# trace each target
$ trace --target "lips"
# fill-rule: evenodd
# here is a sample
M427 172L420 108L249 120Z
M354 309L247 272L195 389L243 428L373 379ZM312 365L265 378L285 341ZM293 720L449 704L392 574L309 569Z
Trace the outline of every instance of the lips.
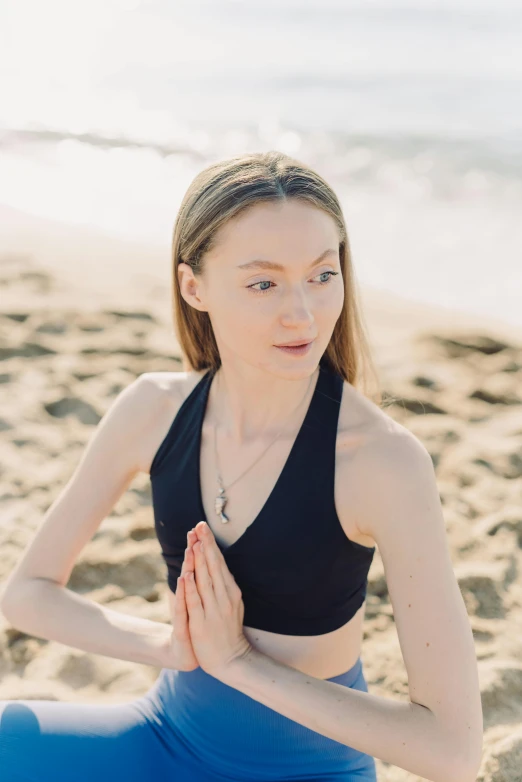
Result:
M309 339L309 340L296 341L287 343L284 343L276 345L278 347L296 347L308 344L314 340Z

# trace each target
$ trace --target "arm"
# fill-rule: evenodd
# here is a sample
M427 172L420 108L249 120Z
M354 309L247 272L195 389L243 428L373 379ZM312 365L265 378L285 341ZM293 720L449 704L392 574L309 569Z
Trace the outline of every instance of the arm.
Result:
M142 466L144 445L150 437L152 419L161 403L160 389L145 373L132 383L119 395L100 422L80 462L65 488L48 510L30 545L11 574L3 591L0 607L6 618L15 627L29 634L57 641L79 649L125 660L160 666L172 629L171 625L130 616L99 605L65 588L77 557Z
M343 501L350 504L361 531L373 537L382 556L402 651L409 679L410 702L379 697L308 676L255 650L233 665L227 675L227 683L282 714L321 734L435 782L474 782L481 761L483 724L478 674L472 634L464 603L452 567L445 536L445 527L431 459L423 445L412 435L395 433L364 449L350 465L350 490Z
M16 628L30 635L55 641L85 651L134 662L162 667L172 630L171 625L125 614L98 604L50 580L34 578L23 581L20 585L12 585L17 593L10 604L4 597L1 608L7 620Z

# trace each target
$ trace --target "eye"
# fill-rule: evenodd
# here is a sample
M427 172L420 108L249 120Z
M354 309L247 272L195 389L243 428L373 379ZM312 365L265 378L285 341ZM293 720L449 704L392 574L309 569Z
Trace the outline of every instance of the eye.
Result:
M266 283L273 285L270 280L265 280L257 282L251 285L245 286L248 288L255 294L261 294L270 292L273 288L257 289L256 290L255 286L262 285ZM320 277L325 275L329 275L326 280L316 283L314 283L320 286L327 285L333 277L338 275L340 273L329 270L316 275Z

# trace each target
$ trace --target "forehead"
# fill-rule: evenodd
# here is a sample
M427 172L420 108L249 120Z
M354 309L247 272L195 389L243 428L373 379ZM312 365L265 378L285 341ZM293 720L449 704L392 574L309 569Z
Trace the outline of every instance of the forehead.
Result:
M276 262L297 259L311 262L328 248L339 248L339 233L333 217L315 206L294 200L280 203L257 204L231 220L220 229L215 246L216 256L225 255L236 262L247 262L258 258Z

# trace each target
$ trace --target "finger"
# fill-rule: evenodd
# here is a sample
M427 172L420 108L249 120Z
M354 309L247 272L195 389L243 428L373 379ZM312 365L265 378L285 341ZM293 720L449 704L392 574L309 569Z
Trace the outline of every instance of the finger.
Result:
M185 560L187 560L188 565L189 569L194 569L194 565L192 552L192 548L193 544L198 540L197 536L194 530L190 530L187 534L187 546L185 550ZM187 567L185 564L185 569Z
M193 548L193 544L197 541L197 534L192 530L187 533L187 547L184 553L184 558L182 566L181 575L185 575L186 572L191 571L195 572L195 560Z
M185 553L180 573L180 577L177 578L177 582L174 603L174 612L176 616L181 611L186 611L186 606L184 596L180 588L180 585L183 585L183 576L185 575L187 568L187 549L185 549ZM184 591L184 585L183 588Z
M194 529L197 534L196 540L200 540L215 551L215 555L217 559L221 564L223 566L228 569L225 558L209 525L205 522L199 522Z
M204 555L201 549L201 542L194 543L193 550L196 564L195 571L196 582L201 599L202 599L203 607L206 613L217 607L217 599L214 591L212 579L210 575Z
M191 547L188 546L185 550L183 563L182 564L181 575L185 575L188 570L194 570L194 555Z
M230 600L232 600L236 592L237 586L236 582L230 571L223 555L218 545L214 535L211 529L207 523L202 521L198 523L194 529L197 533L198 539L204 541L207 548L214 552L215 558L220 564L223 580Z
M217 602L224 606L231 603L231 597L226 585L222 566L216 554L216 544L210 544L205 541L202 554L210 576L214 592Z
M183 574L187 569L195 571L195 565L194 556L192 548L193 544L198 540L197 536L194 530L190 530L187 534L187 547L185 550L184 563L184 567L182 567Z
M185 583L184 578L181 577L177 579L177 583L175 607L175 632L177 636L184 639L189 635L187 607L185 600Z
M202 603L197 589L193 571L187 571L186 575L183 578L186 587L185 595L189 618L189 624L191 635L196 632L201 628L201 624L204 618L204 612Z
M196 539L206 543L209 546L215 547L216 557L224 564L226 564L223 554L217 543L216 539L209 525L205 522L201 521L193 528L196 535Z

